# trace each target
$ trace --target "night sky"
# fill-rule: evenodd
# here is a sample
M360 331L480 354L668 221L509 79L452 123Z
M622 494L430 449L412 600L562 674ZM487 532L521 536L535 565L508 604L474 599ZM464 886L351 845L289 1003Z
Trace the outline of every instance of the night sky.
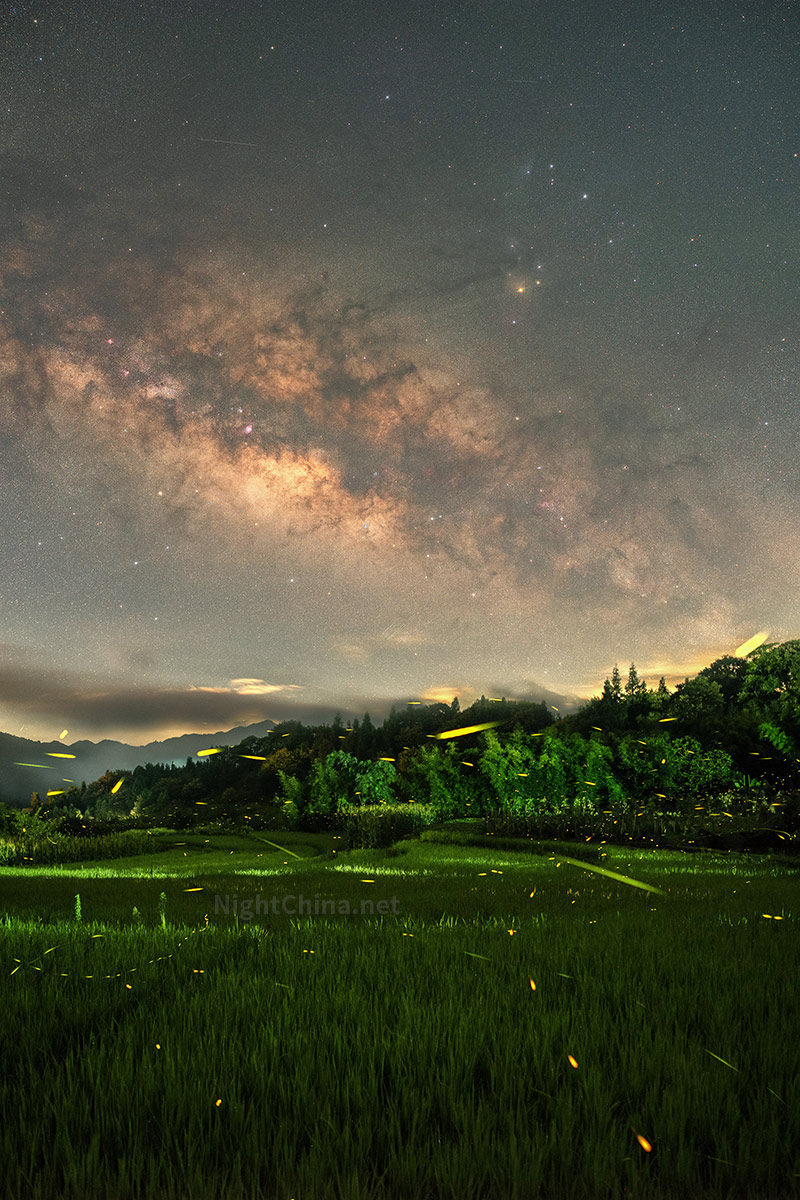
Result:
M793 4L400 3L144 3L14 4L0 32L0 729L32 738L114 737L133 742L330 709L379 715L395 700L596 694L615 662L673 685L764 628L775 641L800 636L800 424L798 365L800 20Z

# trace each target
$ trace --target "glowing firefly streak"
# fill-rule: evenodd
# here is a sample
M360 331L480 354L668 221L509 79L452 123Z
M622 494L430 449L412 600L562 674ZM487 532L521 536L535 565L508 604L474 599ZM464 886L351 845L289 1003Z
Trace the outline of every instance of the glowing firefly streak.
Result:
M660 895L667 895L663 890L636 880L617 872L581 861L561 856L560 861L597 873L599 873L611 878L638 888Z
M428 735L440 740L463 736L495 727L503 723L499 721L495 721L443 732L433 735Z
M268 840L268 839L259 837L255 835L258 841L259 840L269 845L293 856L293 857L302 858L303 856L296 853Z
M69 759L75 759L76 755L68 753L50 752L46 752L47 757L48 756Z
M762 630L740 645L734 651L734 656L739 657L745 657L751 652L765 642L769 635L770 630Z
M704 1051L728 1067L732 1070L738 1072L739 1069L734 1066L728 1062L723 1058L715 1054L706 1048Z

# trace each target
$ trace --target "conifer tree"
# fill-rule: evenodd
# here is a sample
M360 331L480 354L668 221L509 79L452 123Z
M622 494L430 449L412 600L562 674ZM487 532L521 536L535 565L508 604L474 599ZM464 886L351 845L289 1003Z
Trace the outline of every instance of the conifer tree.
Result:
M645 682L640 679L634 663L630 663L628 678L625 687L625 693L632 698L640 694L647 689Z

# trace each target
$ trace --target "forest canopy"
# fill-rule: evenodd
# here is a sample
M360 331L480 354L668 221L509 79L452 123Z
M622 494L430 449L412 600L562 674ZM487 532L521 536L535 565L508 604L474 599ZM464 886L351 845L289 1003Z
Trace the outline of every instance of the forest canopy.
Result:
M284 721L263 737L252 737L181 765L146 764L130 772L108 771L97 781L49 798L34 794L28 811L65 820L138 818L180 829L201 820L268 825L278 819L297 826L364 806L416 803L432 805L439 817L479 816L491 813L548 811L570 802L604 808L612 804L653 805L676 813L732 793L757 793L764 798L800 789L800 640L760 646L745 658L721 657L670 692L663 678L650 687L631 662L624 678L616 664L600 692L574 713L561 718L547 704L482 697L462 712L456 697L451 704L410 705L376 725L368 714L346 726L338 716L329 726Z

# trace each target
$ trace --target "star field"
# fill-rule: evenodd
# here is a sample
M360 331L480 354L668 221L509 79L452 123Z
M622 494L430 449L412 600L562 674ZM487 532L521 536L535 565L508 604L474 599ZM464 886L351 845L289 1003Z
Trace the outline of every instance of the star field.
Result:
M800 571L797 188L800 168L798 17L791 4L704 9L603 4L587 10L449 3L410 7L144 4L132 7L14 5L0 52L0 502L2 506L0 729L44 739L67 724L76 736L137 741L321 709L378 713L410 698L597 694L613 663L634 661L648 682L680 680L767 626L776 640L797 636Z

